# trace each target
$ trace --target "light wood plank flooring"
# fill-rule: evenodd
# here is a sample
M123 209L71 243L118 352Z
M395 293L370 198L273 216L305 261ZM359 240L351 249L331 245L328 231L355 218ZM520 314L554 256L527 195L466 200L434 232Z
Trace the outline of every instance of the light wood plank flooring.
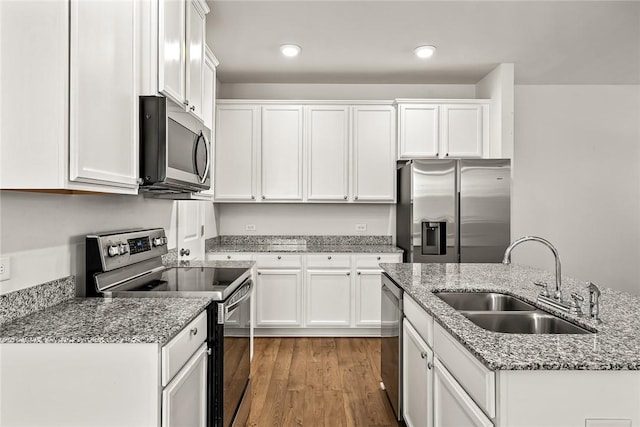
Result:
M247 426L316 426L397 427L391 407L386 396L379 386L380 378L380 340L376 338L255 338L254 357L252 365L252 403Z

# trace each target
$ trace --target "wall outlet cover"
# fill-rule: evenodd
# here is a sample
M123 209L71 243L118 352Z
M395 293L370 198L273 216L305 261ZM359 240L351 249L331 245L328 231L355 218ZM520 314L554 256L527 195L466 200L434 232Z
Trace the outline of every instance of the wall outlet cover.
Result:
M247 231L255 231L256 229L256 228L255 224L246 224L245 229Z
M367 227L367 225L365 224L356 224L355 227L356 231L366 231Z
M10 279L10 257L0 257L0 281L2 281Z

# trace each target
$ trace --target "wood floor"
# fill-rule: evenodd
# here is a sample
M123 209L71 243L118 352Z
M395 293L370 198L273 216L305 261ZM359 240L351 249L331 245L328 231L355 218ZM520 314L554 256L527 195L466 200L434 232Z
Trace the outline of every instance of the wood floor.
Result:
M330 427L348 426L367 427L398 426L387 398L380 388L380 340L376 338L255 338L254 357L252 365L252 404L247 426L315 426Z

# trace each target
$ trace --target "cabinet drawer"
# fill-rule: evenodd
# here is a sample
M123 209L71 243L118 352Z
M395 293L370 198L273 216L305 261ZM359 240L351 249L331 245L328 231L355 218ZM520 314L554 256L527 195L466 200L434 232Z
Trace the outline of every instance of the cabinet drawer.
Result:
M367 254L365 255L360 255L356 256L356 268L380 268L379 265L381 263L397 263L402 261L402 254Z
M162 387L166 386L175 375L190 358L202 343L206 340L207 330L207 312L203 311L167 344L162 349Z
M301 255L283 254L270 254L266 255L258 255L257 257L256 264L258 268L300 268L302 263L301 262Z
M253 260L253 254L244 252L236 252L228 253L219 252L215 253L208 253L206 257L207 261L248 261Z
M436 323L433 328L434 350L438 357L450 372L481 409L485 411L490 418L495 418L495 373L488 369L467 350L452 336Z
M315 254L307 255L307 267L313 268L317 267L334 268L350 268L350 260L351 256L346 254L336 254L329 253L325 254Z
M433 318L410 297L405 292L404 296L403 305L404 314L422 338L429 346L433 347Z

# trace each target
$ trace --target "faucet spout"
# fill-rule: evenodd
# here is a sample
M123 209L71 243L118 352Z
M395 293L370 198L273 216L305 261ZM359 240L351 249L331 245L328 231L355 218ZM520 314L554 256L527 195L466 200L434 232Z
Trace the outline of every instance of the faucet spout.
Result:
M505 264L510 264L511 260L511 253L515 247L524 242L529 241L535 241L543 244L551 250L555 259L555 272L556 276L555 285L555 292L554 296L556 300L562 302L563 299L561 287L561 263L557 249L547 240L543 238L535 236L526 236L512 242L505 251L502 263Z

